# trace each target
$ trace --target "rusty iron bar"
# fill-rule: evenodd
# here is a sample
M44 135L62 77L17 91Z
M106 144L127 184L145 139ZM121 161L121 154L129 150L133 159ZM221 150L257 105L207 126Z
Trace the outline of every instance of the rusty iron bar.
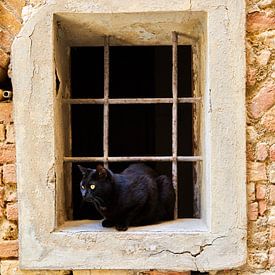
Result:
M120 98L116 99L107 99L108 103L111 104L155 104L159 103L164 104L168 103L173 103L174 98ZM70 104L104 104L106 101L106 99L92 99L87 98L89 99L63 99L63 103ZM201 97L188 97L184 98L177 98L177 103L197 103L201 101Z
M108 103L109 95L109 55L110 57L109 50L109 40L110 42L109 36L105 36L104 39L104 118L103 143L104 163L104 167L108 169L108 164L107 160L109 152L109 101Z
M178 89L178 55L177 51L178 43L178 36L177 34L174 30L172 33L172 92L173 96L172 115L172 158L173 156L172 165L172 179L173 185L175 189L176 197L175 207L174 218L177 219L178 215L178 192L177 181L178 183L177 176L177 146L178 148L177 140L178 136L177 131L177 125L178 121L177 117Z
M152 161L165 162L177 161L182 162L193 162L202 161L202 157L200 156L179 156L175 159L171 156L134 156L132 157L106 157L108 158L102 157L64 157L64 162L102 162L106 161L111 162L148 162Z

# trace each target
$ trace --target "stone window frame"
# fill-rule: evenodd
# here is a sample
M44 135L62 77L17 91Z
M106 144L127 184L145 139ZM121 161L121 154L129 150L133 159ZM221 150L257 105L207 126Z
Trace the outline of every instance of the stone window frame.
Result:
M243 1L208 0L203 2L198 0L186 1L175 0L172 4L165 1L142 2L132 6L126 1L109 1L108 5L88 3L84 1L61 1L56 4L48 4L39 9L26 23L13 44L12 57L17 160L17 179L18 185L20 245L20 266L24 269L153 269L188 270L210 270L231 268L242 265L246 259L245 142L245 74L244 40L245 30L245 10ZM79 221L66 221L66 205L71 203L64 198L65 192L63 162L64 153L67 149L64 140L70 140L63 129L69 118L69 109L63 106L60 99L62 94L69 93L69 47L74 43L89 44L94 31L107 32L111 22L111 32L121 32L132 43L136 43L135 39L137 35L151 44L167 40L163 30L183 31L187 34L185 43L195 43L197 51L197 88L202 93L201 130L203 164L200 191L201 214L200 219L184 219L152 226L131 228L126 232L116 232L111 229L103 229L96 224ZM152 26L158 26L162 31L156 31L156 37L152 36ZM59 90L56 89L57 84L56 78L60 80ZM66 32L70 26L70 36Z

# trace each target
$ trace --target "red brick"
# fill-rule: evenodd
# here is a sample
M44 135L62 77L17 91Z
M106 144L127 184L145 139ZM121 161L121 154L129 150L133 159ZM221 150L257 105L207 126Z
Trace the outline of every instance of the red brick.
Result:
M5 51L9 53L11 49L12 41L13 43L14 36L12 35L6 30L2 28L0 28L0 45Z
M270 228L270 233L269 238L273 243L275 240L275 227L273 226L271 227Z
M271 247L273 248L270 248L269 253L269 263L271 266L275 266L275 247Z
M6 210L7 218L8 220L13 221L17 221L18 219L18 208L17 203L8 203L7 206Z
M247 167L248 168L247 170L248 180L251 181L258 181L267 180L266 170L265 165L264 163L254 162L248 162Z
M251 202L248 206L248 218L250 221L254 221L257 220L258 216L258 212L259 208L258 207L258 203L256 202L252 203Z
M247 86L254 86L257 80L256 77L257 73L257 69L255 67L249 66L247 67L246 76L246 82Z
M16 35L19 31L21 27L21 23L19 19L3 5L1 1L0 3L0 26L3 28L5 28L14 35Z
M265 199L266 193L266 186L262 184L258 184L256 187L256 198L257 200L261 200Z
M3 166L3 179L4 183L16 183L16 168L15 164L8 164Z
M273 29L275 28L275 16L271 14L267 14L266 12L254 12L247 15L247 26L246 30L249 32L261 32Z
M264 49L264 51L263 49L257 57L257 62L262 66L263 66L267 65L271 55L271 53L268 49Z
M265 200L261 200L258 202L259 214L261 216L263 216L267 209L267 202Z
M16 240L10 240L6 241L1 241L0 244L0 258L9 258L18 257L18 241Z
M263 127L264 125L265 130L269 131L273 133L275 132L275 104L274 107L273 107L262 117L261 122L260 122Z
M12 103L0 103L0 122L9 123L13 121L13 108Z
M4 200L5 190L3 186L0 186L0 207L4 207Z
M251 114L254 118L259 118L270 108L275 104L275 86L274 82L268 82L270 83L266 83L264 87L262 87L258 93L252 100L248 107L248 109Z
M273 205L275 202L275 185L271 185L270 188L270 200Z
M267 158L268 154L268 147L266 143L262 142L261 142L256 145L256 160L263 161Z
M8 124L6 127L7 133L6 135L7 143L11 143L9 144L15 143L15 137L14 124Z
M275 144L273 144L270 148L269 156L271 161L275 161Z
M15 161L15 145L13 144L9 145L1 145L0 148L0 164L9 163L14 163Z
M5 138L5 125L4 124L0 124L0 142L5 140L6 136Z

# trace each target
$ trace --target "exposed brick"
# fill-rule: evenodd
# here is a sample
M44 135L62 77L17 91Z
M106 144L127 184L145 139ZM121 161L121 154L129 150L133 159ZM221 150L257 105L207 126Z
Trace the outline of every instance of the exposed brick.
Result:
M248 177L249 181L258 181L267 180L266 170L265 165L264 163L254 162L248 162L247 167L248 169L247 174L248 172Z
M273 144L270 148L269 156L271 161L275 161L275 144Z
M246 159L249 161L253 161L255 160L255 156L254 147L252 144L248 143L246 145Z
M259 6L257 7L261 8L265 8L271 5L272 5L273 1L274 0L262 0L256 4Z
M5 190L3 186L0 186L0 207L4 207L4 200Z
M247 129L247 139L251 142L256 142L259 137L259 135L256 130L253 126L248 126Z
M3 179L4 183L16 183L16 168L15 164L8 164L3 166Z
M266 193L266 186L262 184L258 184L256 187L256 196L257 200L261 200L265 199Z
M251 250L248 256L248 262L251 267L257 269L265 269L268 263L268 256L266 252L261 252L257 251L253 252ZM240 274L242 274L241 272Z
M7 258L18 257L18 240L11 240L7 241L0 241L0 258Z
M63 271L51 270L20 270L19 266L19 262L16 260L2 260L1 263L1 275L68 275L72 273L69 271L61 270ZM85 271L81 271L84 273L80 273L78 274L84 275L86 274ZM90 275L90 273L87 274ZM124 273L121 274L124 275Z
M263 161L267 158L268 154L268 147L266 143L262 142L261 142L256 145L256 160Z
M5 128L4 124L0 124L0 142L5 140L6 136L5 135Z
M267 65L270 58L271 54L270 50L266 49L264 49L264 51L263 49L257 57L257 61L259 64L259 65L263 66Z
M17 193L15 189L15 191L9 190L11 191L6 192L8 191L5 192L5 201L8 202L13 202L17 201Z
M269 169L269 180L271 183L275 183L275 163L271 164L271 165Z
M259 214L259 215L263 216L267 209L267 202L265 200L261 200L258 202Z
M15 143L15 135L14 128L14 124L9 124L6 126L7 134L7 138L6 136L7 142L8 143Z
M25 5L25 1L19 0L5 0L3 1L7 3L6 4L14 10L15 10L18 15L20 16L22 11L22 9Z
M271 216L268 218L268 225L275 226L275 217Z
M250 32L261 32L269 30L275 28L275 16L271 14L267 14L266 12L254 12L247 15L247 31Z
M17 203L9 203L8 202L6 211L7 215L7 219L11 221L17 221L18 219L18 208Z
M257 69L255 67L249 66L248 65L246 72L246 82L247 86L254 86L256 82Z
M23 274L19 269L19 264L17 260L7 260L5 261L1 261L1 274L4 275L23 275Z
M4 68L4 69L8 67L9 61L10 60L9 56L5 51L0 48L0 67Z
M252 100L248 107L248 109L251 114L254 118L259 118L270 108L275 104L275 86L274 82L269 82L264 85L257 94Z
M271 108L262 118L260 122L263 127L264 125L265 130L267 130L273 133L275 132L275 104L274 107Z
M275 266L275 247L271 247L273 248L270 248L269 253L269 263L271 266Z
M0 145L0 164L9 163L14 163L15 161L15 145L13 144L9 144L11 145Z
M19 31L21 27L21 23L17 17L4 6L2 2L0 2L0 27L1 25L4 29L5 28L14 35L16 35Z
M247 193L248 201L251 202L255 200L255 183L253 182L249 182L247 185Z
M12 103L0 103L0 122L9 123L13 121L13 115L12 117L13 112Z
M275 227L273 226L271 227L270 228L270 232L269 239L273 242L275 242Z
M258 212L259 210L258 206L258 202L253 202L255 203L250 203L248 206L248 218L250 221L254 221L257 220L258 216Z

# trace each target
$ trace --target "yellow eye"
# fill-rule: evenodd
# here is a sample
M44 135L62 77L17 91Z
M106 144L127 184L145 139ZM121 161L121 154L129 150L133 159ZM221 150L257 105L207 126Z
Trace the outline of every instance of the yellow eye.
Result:
M86 188L82 185L81 188L84 189Z
M90 185L90 187L92 190L95 189L95 185L91 184L93 185Z

